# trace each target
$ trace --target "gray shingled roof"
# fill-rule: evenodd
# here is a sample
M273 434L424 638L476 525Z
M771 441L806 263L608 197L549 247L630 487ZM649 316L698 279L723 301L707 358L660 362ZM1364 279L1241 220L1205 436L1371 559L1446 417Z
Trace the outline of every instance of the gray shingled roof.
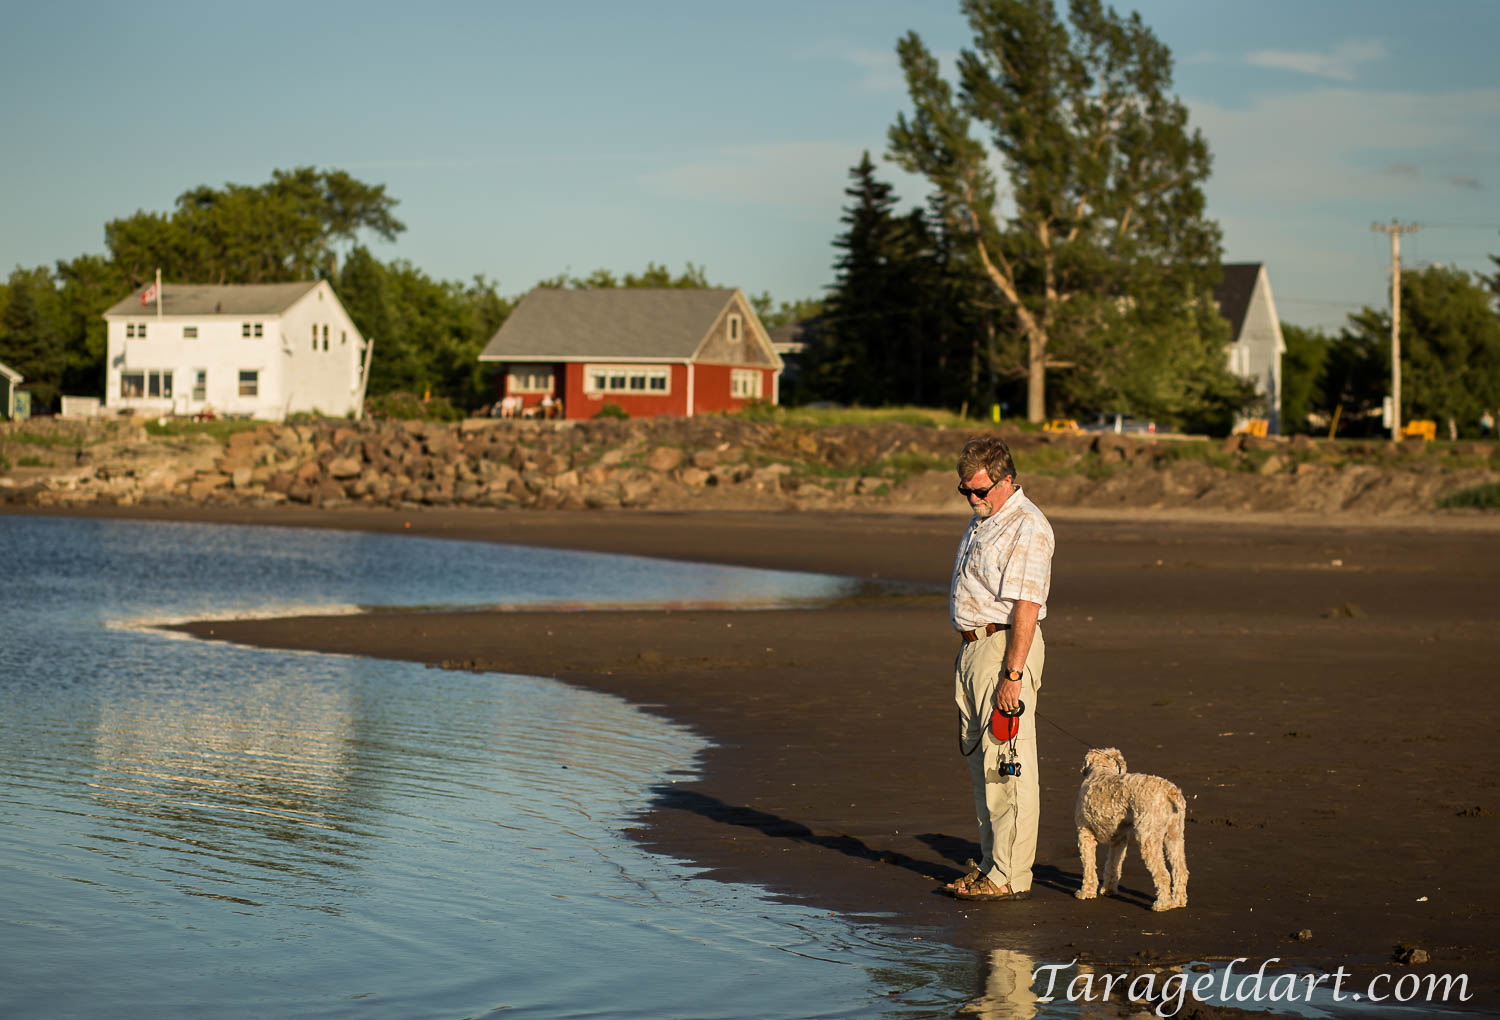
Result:
M689 359L697 350L736 291L732 289L642 289L632 288L577 290L539 288L528 293L489 342L479 358L484 362L523 358Z
M1222 316L1231 324L1231 339L1237 340L1242 330L1262 263L1235 263L1222 265L1222 280L1214 295Z
M300 281L289 283L232 285L162 284L162 315L273 315L283 312L317 285L317 281ZM142 306L140 296L147 288L143 287L106 310L104 316L127 316L156 315L156 304L153 300Z

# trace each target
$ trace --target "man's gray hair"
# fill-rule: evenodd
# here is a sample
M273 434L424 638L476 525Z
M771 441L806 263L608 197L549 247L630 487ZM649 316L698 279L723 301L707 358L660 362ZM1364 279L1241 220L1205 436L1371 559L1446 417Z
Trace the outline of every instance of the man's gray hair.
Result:
M1016 473L1011 453L1007 444L997 436L984 436L972 439L965 444L958 458L957 467L960 482L965 482L976 474L981 468L985 470L991 482L998 483L1008 476L1014 477Z

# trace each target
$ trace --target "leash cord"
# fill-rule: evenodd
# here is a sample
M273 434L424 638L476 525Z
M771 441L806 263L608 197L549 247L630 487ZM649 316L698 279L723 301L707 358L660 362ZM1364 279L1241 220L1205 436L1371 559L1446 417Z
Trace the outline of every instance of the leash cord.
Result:
M1035 713L1037 717L1046 721L1057 730L1074 740L1087 749L1092 749L1094 746L1037 711ZM984 733L988 728L988 722L986 722L978 738L972 747L965 750L961 734L958 739L959 750L964 757L970 757L982 745L984 738ZM992 692L992 708L998 712L998 684Z

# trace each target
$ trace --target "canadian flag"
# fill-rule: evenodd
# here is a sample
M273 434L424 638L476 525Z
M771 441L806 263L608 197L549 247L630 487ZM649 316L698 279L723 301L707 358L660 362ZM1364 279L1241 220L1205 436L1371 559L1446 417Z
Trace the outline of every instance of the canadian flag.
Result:
M158 290L158 284L154 283L142 292L140 300L143 308L156 298Z

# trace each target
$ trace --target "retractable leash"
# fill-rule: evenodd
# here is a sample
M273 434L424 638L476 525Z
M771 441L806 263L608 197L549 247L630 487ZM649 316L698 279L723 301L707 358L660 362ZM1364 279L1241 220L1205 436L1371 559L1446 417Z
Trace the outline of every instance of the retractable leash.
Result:
M997 742L1009 744L1009 761L1014 763L1015 772L1006 771L1007 762L1000 763L999 774L1021 776L1021 766L1015 755L1016 750L1015 743L1020 729L1020 717L1025 711L1025 704L1022 700L1014 713L1008 713L998 706L998 683L992 694L992 710L990 729ZM1086 748L1096 747L1038 712L1036 716ZM960 750L964 757L970 756L982 745L983 733L973 746L965 750L960 736Z
M992 711L989 728L994 739L1003 746L1008 744L1004 759L997 763L997 771L1000 776L1020 776L1022 766L1018 756L1016 745L1020 727L1020 719L1026 708L1024 701L1019 701L1017 709L1010 711L1001 708L998 700L999 684L997 683L992 692ZM983 737L983 732L973 746L965 750L960 737L960 752L968 758L982 745Z

